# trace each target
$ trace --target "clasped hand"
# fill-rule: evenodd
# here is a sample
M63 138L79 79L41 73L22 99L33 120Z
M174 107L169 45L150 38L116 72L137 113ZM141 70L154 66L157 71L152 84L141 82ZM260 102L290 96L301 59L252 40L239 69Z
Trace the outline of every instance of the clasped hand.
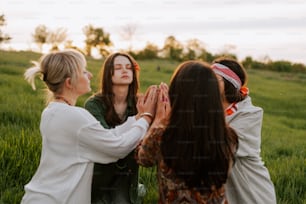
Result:
M137 107L138 113L136 117L137 119L141 117L144 117L148 122L150 124L153 122L155 126L166 125L171 108L170 107L170 102L168 94L168 88L167 84L162 82L159 86L155 85L151 85L146 91L145 95L140 95L138 98Z

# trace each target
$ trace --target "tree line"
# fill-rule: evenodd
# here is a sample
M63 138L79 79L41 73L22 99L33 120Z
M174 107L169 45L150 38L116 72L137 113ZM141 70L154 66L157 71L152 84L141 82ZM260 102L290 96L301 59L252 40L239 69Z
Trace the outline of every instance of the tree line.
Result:
M105 57L110 54L113 43L111 39L110 34L101 27L95 27L90 24L83 27L82 30L85 37L84 44L85 42L85 48L80 48L74 45L72 40L67 39L67 29L61 27L54 30L49 29L46 25L38 25L35 29L32 35L33 42L38 45L41 52L45 44L51 45L51 50L58 50L60 45L64 45L65 48L71 48L76 49L82 52L86 55L90 57L92 56L92 52L95 48L102 57ZM184 44L177 40L174 36L170 35L165 39L164 44L161 49L153 43L148 42L142 50L134 50L130 48L124 51L132 55L136 60L149 59L167 59L176 61L193 60L201 60L211 62L216 58L222 56L228 56L237 59L236 55L227 50L217 54L213 54L205 49L204 43L197 39L190 39ZM258 69L285 72L302 72L306 73L306 66L301 63L294 63L285 60L273 61L267 57L265 60L261 61L254 60L251 56L246 56L241 62L245 67L247 69ZM7 34L3 33L1 28L6 25L5 15L0 15L0 43L8 43L12 38ZM123 29L123 34L127 40L132 39L136 29L135 25L126 25Z

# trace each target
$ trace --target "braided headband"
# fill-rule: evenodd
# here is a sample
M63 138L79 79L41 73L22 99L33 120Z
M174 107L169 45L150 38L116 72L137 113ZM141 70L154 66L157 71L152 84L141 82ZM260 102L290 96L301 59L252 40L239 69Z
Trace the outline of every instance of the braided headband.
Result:
M215 63L210 67L212 67L214 72L219 75L221 76L231 83L235 88L240 89L242 85L241 82L240 78L229 68L226 66L219 63Z

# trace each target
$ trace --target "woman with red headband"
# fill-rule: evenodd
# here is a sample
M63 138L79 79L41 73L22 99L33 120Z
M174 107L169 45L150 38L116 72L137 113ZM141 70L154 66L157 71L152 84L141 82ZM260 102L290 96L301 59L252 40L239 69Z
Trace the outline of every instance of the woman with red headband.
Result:
M261 136L261 131L263 115L263 109L252 104L248 88L246 87L247 75L242 65L235 60L224 58L217 58L212 65L212 69L216 74L218 79L223 101L223 105L225 110L226 120L230 126L235 130L238 136L239 146L236 155L235 164L227 181L226 188L226 195L229 203L242 204L276 204L276 199L274 186L270 178L268 170L265 166L260 156Z

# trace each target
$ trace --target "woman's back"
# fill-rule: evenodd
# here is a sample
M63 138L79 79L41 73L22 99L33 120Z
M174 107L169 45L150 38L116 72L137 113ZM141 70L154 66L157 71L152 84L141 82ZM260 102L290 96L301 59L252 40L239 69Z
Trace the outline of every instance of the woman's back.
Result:
M193 61L187 61L178 67L172 77L169 89L169 96L171 107L171 111L164 127L151 127L138 149L138 162L144 166L151 166L156 164L158 170L157 174L159 187L159 203L222 203L226 201L224 191L224 185L234 160L234 155L237 145L237 136L233 130L226 125L224 116L222 103L217 80L215 75L208 65L201 62Z

